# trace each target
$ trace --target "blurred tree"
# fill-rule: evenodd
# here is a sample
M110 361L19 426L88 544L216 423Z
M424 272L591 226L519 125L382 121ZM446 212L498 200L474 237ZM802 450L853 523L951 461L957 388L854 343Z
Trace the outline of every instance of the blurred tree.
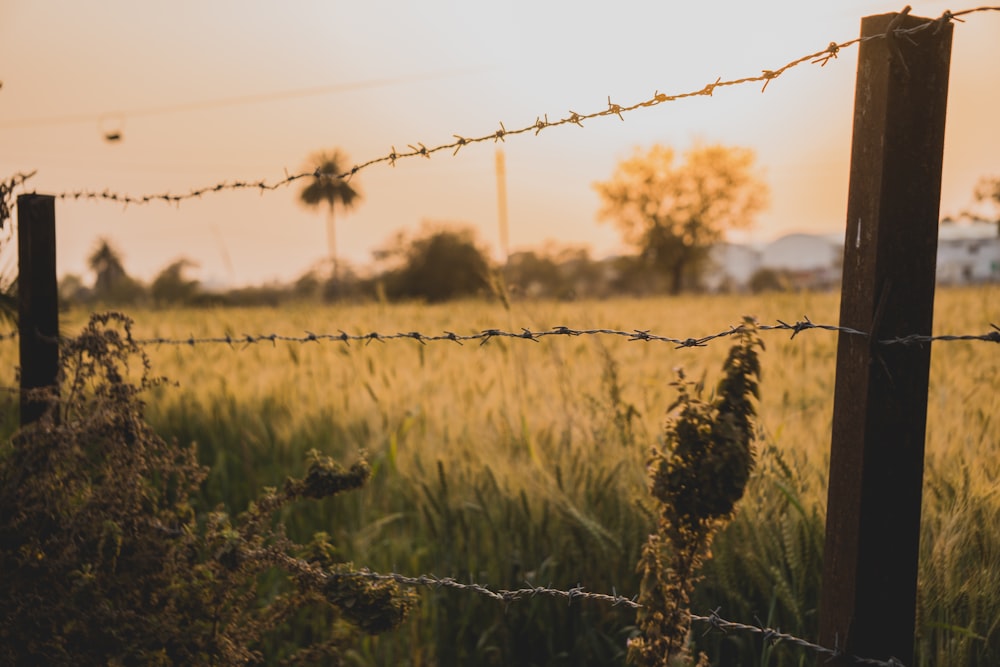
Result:
M124 267L121 253L108 239L103 237L97 240L97 246L88 259L88 265L95 275L93 295L98 301L114 304L132 303L141 298L143 291L142 285L128 275Z
M1000 177L982 177L977 185L974 194L976 201L980 203L985 202L991 202L993 206L993 210L998 236L1000 236Z
M477 245L475 230L470 227L450 227L446 225L425 223L420 234L413 239L400 232L388 247L375 253L377 259L395 259L401 266L384 274L386 295L391 298L423 298L430 302L438 302L461 297L474 295L488 288L490 268L486 252Z
M604 266L590 257L589 250L583 246L561 245L548 240L540 249L519 251L511 254L502 270L504 281L514 294L530 297L568 299L606 295L608 290Z
M299 299L316 299L320 294L322 283L319 273L315 268L308 270L297 278L292 287L292 291L294 296Z
M158 305L175 305L190 304L198 293L199 289L199 281L186 278L185 273L189 268L197 267L197 263L187 258L180 258L170 264L157 275L151 286L151 292L154 302Z
M0 274L0 323L15 325L16 326L19 313L17 284L18 286L17 273L13 271L13 277L8 273L4 272Z
M765 267L756 270L749 279L747 285L751 291L756 294L767 292L789 291L791 288L791 282L786 272L781 270Z
M336 279L332 276L321 285L321 297L327 301L332 301L355 298L361 296L364 282L350 262L341 260L338 264L338 273Z
M551 256L543 252L532 250L526 250L511 253L502 271L506 285L514 294L531 297L549 297L562 291L564 283L559 267Z
M331 151L321 151L310 156L308 169L314 171L317 176L299 192L300 201L309 208L316 208L323 204L327 205L327 228L329 255L332 265L332 277L335 284L338 278L338 267L335 225L335 207L339 204L346 210L350 210L361 197L359 191L347 180L340 176L348 171L344 166L349 163L347 156L337 148Z
M86 302L91 296L93 291L86 287L81 276L74 274L67 274L58 280L58 296L61 308L66 307L72 304Z
M754 170L755 157L752 150L718 145L696 146L687 151L684 164L675 164L675 151L670 147L654 145L645 152L638 148L632 157L620 162L610 180L593 184L603 202L599 217L611 220L620 228L627 243L634 245L647 265L667 276L671 293L678 293L685 285L696 284L712 244L720 240L725 229L749 227L754 217L768 202L768 187Z
M605 269L600 262L596 262L591 258L589 249L583 246L566 246L555 251L553 256L569 288L556 296L562 299L568 299L606 295L605 282Z
M619 255L607 261L610 266L609 291L615 294L623 294L631 296L648 296L662 293L666 288L666 277L660 272L650 272L642 256L636 255Z

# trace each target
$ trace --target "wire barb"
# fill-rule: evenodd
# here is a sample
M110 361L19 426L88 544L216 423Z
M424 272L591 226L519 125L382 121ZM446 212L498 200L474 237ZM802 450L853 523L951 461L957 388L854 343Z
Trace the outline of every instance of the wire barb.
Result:
M828 47L824 55L811 61L814 64L818 64L822 67L826 65L831 59L836 59L840 50L840 46L835 42L831 42Z

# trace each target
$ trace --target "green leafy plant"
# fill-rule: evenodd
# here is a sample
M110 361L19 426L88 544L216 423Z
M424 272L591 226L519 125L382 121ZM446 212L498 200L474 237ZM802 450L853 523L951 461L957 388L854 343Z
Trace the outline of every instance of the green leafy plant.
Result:
M681 371L676 382L678 397L670 409L673 414L665 429L663 450L654 447L649 463L650 489L659 506L658 531L650 535L643 549L638 568L642 577L638 623L642 634L629 641L629 658L633 663L650 667L707 662L705 655L692 656L688 643L690 624L688 606L703 563L709 558L713 536L733 515L735 504L743 495L754 464L754 433L755 401L759 396L760 365L757 348L763 348L751 318L746 318L737 335L739 343L731 348L723 367L724 374L713 399L701 400L701 385L691 386Z
M335 549L320 532L303 546L286 538L278 511L299 500L324 498L361 487L370 477L370 466L362 459L346 469L316 451L310 453L307 473L300 479L287 479L282 488L267 488L247 510L234 518L220 508L199 517L190 502L207 474L197 462L195 448L164 442L143 420L142 392L164 381L149 376L149 362L132 338L130 319L114 313L94 316L81 334L63 348L63 397L48 393L50 408L42 420L24 428L0 446L0 636L0 664L181 664L246 665L282 657L287 664L309 664L336 656L354 635L384 632L401 624L413 600L393 583L359 577L350 564L337 562ZM324 632L304 646L280 641L290 618L304 610L317 610L331 619ZM259 583L266 578L273 583L265 590Z

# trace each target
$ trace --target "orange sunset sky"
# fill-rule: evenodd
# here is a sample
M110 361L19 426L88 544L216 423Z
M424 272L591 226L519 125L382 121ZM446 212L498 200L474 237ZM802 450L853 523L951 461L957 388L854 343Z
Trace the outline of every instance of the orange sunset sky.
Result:
M858 35L862 16L901 10L903 2L545 2L513 0L503 3L416 1L323 2L183 1L176 2L5 0L0 9L0 178L37 169L26 189L51 194L82 189L137 194L178 193L231 180L277 180L302 170L310 152L340 146L357 164L421 142L428 147L453 142L453 135L476 136L528 126L547 113L549 120L606 109L608 98L622 106L648 99L657 91L671 94L696 90L715 80L751 76ZM598 200L591 183L610 177L617 161L656 141L684 149L699 140L754 148L772 189L772 205L742 239L766 240L790 231L834 232L844 227L857 46L825 66L804 64L767 85L750 84L630 113L623 120L610 116L505 140L511 248L540 246L547 239L590 246L596 257L622 250L615 228L596 219ZM59 273L86 274L86 258L101 235L113 239L132 274L146 280L181 255L199 262L198 278L219 285L293 279L326 255L324 215L297 205L298 185L268 193L226 192L183 203L125 207L107 202L57 202ZM495 147L482 142L460 150L370 167L355 177L365 198L353 212L337 216L341 258L359 266L399 228L417 229L423 220L469 223L498 252ZM968 209L977 178L1000 172L1000 12L981 12L955 25L946 142L942 216ZM931 17L972 6L947 2L913 2L913 15ZM108 131L122 134L119 143L103 139ZM8 243L1 262L13 262Z

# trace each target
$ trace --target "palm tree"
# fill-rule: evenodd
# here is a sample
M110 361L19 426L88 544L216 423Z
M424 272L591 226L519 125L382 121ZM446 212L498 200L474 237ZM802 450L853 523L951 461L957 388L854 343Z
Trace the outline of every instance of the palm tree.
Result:
M315 208L325 203L327 207L327 229L329 253L333 271L333 280L335 285L338 277L338 265L334 214L336 205L340 204L346 210L350 210L361 196L358 190L347 180L340 176L347 170L343 166L349 163L347 156L337 148L331 151L323 151L313 154L309 161L309 169L315 171L316 176L300 193L300 201L309 208Z

